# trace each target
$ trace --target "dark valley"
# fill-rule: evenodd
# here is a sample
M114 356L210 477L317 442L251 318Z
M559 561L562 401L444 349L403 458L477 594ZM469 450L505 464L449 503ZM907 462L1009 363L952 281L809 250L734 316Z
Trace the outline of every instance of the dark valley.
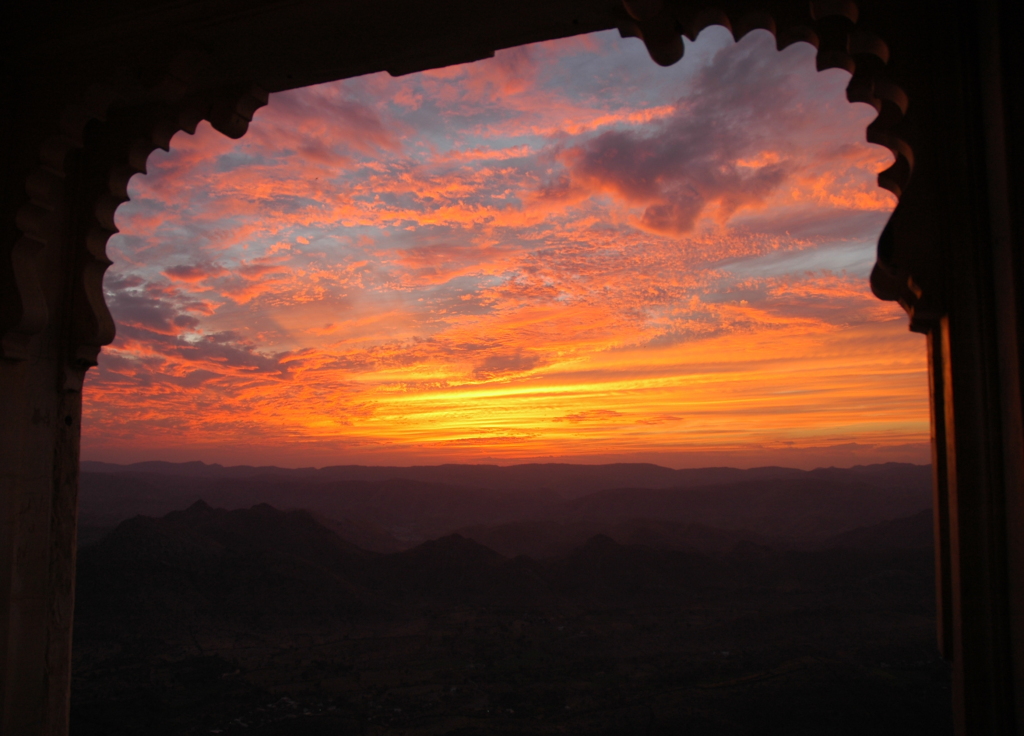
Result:
M83 543L79 553L72 724L76 736L99 734L935 734L950 733L948 668L936 652L929 467L897 465L806 472L786 469L672 471L654 466L546 466L291 470L188 465L99 466L83 463Z

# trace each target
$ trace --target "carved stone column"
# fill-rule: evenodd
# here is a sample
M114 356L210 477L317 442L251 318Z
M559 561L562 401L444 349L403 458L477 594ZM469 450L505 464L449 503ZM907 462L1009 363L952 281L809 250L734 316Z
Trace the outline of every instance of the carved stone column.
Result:
M898 65L910 100L907 135L913 144L915 175L883 235L873 285L880 297L899 300L911 316L911 328L929 335L935 477L936 549L940 648L952 664L954 720L958 734L1024 734L1024 448L1021 406L1021 308L1022 260L1019 151L1014 165L1011 130L1020 131L1021 63L1008 63L1006 42L1016 47L1009 1L985 0L971 3L947 3L904 18L903 28L894 27L903 53ZM915 18L922 19L914 33L908 32Z
M127 198L128 180L144 170L148 155L157 147L167 148L173 135L183 128L191 133L204 118L229 137L243 136L255 110L267 102L267 92L244 82L197 92L190 86L210 59L192 52L173 57L168 71L147 86L123 83L118 93L96 86L77 94L84 101L56 106L27 94L9 112L4 133L6 221L0 246L0 601L0 733L21 736L63 736L67 732L74 591L78 474L83 380L87 369L95 364L101 347L114 339L114 323L103 299L102 278L109 263L104 246L115 231L114 212Z
M70 676L70 643L74 593L76 500L81 409L81 380L85 370L69 364L67 336L69 280L74 269L65 199L67 183L66 166L75 143L59 133L52 106L22 98L23 107L8 107L3 141L5 222L0 241L0 295L0 571L0 733L61 735L66 733Z

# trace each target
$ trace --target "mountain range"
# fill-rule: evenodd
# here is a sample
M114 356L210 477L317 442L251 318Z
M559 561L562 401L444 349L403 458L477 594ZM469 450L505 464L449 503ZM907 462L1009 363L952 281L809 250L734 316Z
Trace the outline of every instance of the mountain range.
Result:
M338 533L366 528L301 509L281 510L263 502L243 509L215 508L203 500L159 517L133 516L78 552L72 736L200 734L436 734L807 733L949 734L948 667L935 655L931 514L927 510L829 534L851 491L843 483L796 523L782 512L813 492L800 476L755 490L737 482L723 485L731 504L758 502L742 518L751 525L763 513L765 528L804 529L817 518L825 521L800 549L780 547L760 533L657 518L619 518L627 491L603 491L558 502L578 517L470 527L468 531L513 550L533 545L544 554L505 553L458 531L391 552L363 549ZM708 516L723 509L708 499L709 489L649 489L629 512L664 513L685 497L687 513ZM393 495L450 492L415 480L389 486ZM877 507L857 518L879 516Z
M509 557L456 532L400 552L382 553L365 550L345 540L305 510L281 511L263 503L243 510L216 509L201 501L159 518L139 516L121 523L100 541L81 550L78 565L80 634L90 637L177 631L201 621L206 625L280 626L290 620L321 623L353 616L377 615L424 606L547 608L564 605L617 606L652 600L677 604L691 602L709 591L768 589L783 583L825 585L834 573L868 575L880 562L931 560L931 518L926 512L829 537L814 551L780 550L737 536L728 548L723 545L730 535L707 527L660 527L677 533L659 537L642 533L659 525L634 522L617 529L632 531L632 542L624 544L601 532L583 540L577 547L539 560L522 555ZM710 555L685 542L697 534L713 536L721 551Z
M931 468L895 463L841 469L825 468L808 471L773 467L744 470L721 468L678 470L643 464L587 465L539 464L510 466L458 465L398 468L343 466L314 469L227 467L197 463L145 463L123 466L83 461L80 496L80 538L83 543L93 542L120 522L137 515L159 516L201 500L224 509L245 509L264 502L281 509L308 509L346 540L371 551L394 552L455 532L511 555L545 556L565 552L599 532L621 542L642 539L712 551L742 540L789 546L814 546L836 534L914 514L931 506Z

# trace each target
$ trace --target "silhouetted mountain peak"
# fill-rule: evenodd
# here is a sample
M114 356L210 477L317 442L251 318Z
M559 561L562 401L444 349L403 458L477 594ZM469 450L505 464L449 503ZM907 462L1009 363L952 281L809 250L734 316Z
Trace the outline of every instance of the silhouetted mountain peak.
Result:
M268 503L260 503L252 506L249 510L250 512L255 514L276 516L286 514Z
M626 546L619 543L606 534L600 533L588 538L582 546L577 548L562 560L571 560L586 565L598 564L602 565L610 560L620 560L639 548L632 546Z
M878 524L856 528L838 535L826 541L821 547L827 548L856 549L867 551L883 551L899 549L914 549L927 550L932 548L934 532L932 511L927 509L910 516L885 521Z
M472 540L457 532L452 533L424 543L421 547L427 548L428 547L438 549L488 549L486 546Z
M600 533L589 538L584 545L584 550L619 550L622 546L606 534Z
M747 560L749 561L777 555L778 553L772 547L749 540L739 540L732 548L730 552L730 556L735 559Z
M145 559L152 562L191 569L203 569L228 555L268 555L280 559L303 560L305 564L333 567L371 554L343 540L304 511L282 511L267 504L259 504L249 509L229 510L213 508L200 499L183 511L172 512L160 518L139 516L122 523L84 555L98 555L110 559Z
M495 563L506 559L502 555L476 541L467 538L457 533L453 533L438 539L428 541L406 552L400 554L420 560L427 560L442 561L454 564L479 563Z

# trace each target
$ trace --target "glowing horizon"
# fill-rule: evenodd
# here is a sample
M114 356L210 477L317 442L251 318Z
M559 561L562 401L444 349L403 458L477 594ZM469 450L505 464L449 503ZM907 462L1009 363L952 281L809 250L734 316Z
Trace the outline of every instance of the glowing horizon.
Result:
M131 180L132 201L119 209L106 288L120 333L87 380L83 458L121 462L152 459L290 465L643 460L677 467L774 464L807 467L889 461L928 462L929 424L923 338L908 332L902 309L873 298L866 284L877 237L896 200L876 185L874 175L892 161L887 150L862 142L874 110L845 102L846 72L815 72L813 48L799 44L777 53L768 34L755 32L736 45L723 29L708 29L674 68L655 67L638 41L604 33L502 51L493 59L397 78L379 74L274 95L241 141L228 140L203 124L194 136L176 135L170 152L151 155L148 175Z

